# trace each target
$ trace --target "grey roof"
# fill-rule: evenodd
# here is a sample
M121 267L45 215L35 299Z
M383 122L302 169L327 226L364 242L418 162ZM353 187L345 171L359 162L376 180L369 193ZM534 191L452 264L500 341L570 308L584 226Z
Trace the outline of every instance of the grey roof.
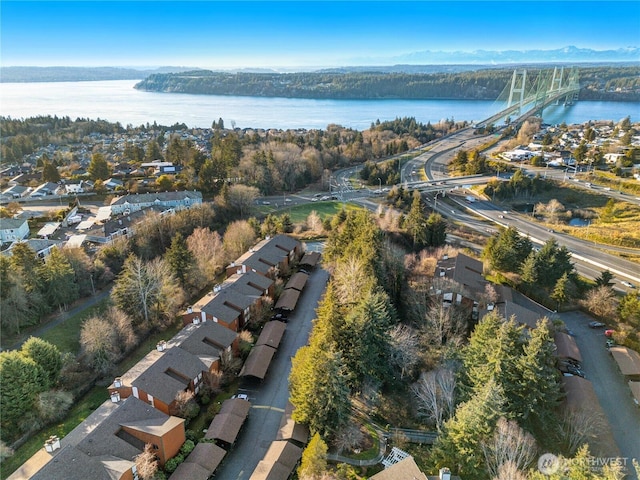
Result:
M286 324L282 322L278 321L270 321L265 324L261 333L256 343L256 346L261 345L266 345L277 349L284 334L286 328Z
M219 357L220 352L231 346L237 337L237 333L214 322L206 322L196 325L190 324L185 327L168 342L172 346L177 346L190 353L197 356L208 356Z
M23 224L28 223L26 219L3 218L0 218L0 230L19 229Z
M315 267L320 260L321 256L320 252L311 251L313 252L306 252L300 261L300 265L307 265L311 267Z
M178 347L174 347L166 350L144 371L135 379L131 381L131 385L137 387L168 405L174 400L177 393L187 389L190 381L192 380L200 373L208 370L207 366L196 356ZM177 373L182 379L171 373Z
M222 289L232 289L244 295L254 297L258 295L261 295L273 285L273 280L260 274L250 270L244 273L230 275L221 285Z
M146 203L162 202L183 201L187 199L195 200L201 202L202 200L202 193L197 191L181 191L177 192L161 192L155 193L135 194L125 195L112 200L111 205L135 204Z
M33 239L22 240L18 242L14 242L6 252L11 254L13 249L17 243L22 243L28 245L36 254L41 251L53 246L60 246L64 242L53 240L43 239L39 239L31 238Z
M276 245L277 247L289 252L295 249L301 249L301 243L297 240L287 235L282 234L278 234L270 239L268 239L268 243Z
M167 415L131 395L110 415L103 420L90 434L77 444L77 448L89 455L96 457L107 454L126 460L131 460L143 450L145 442L125 436L126 440L117 435L121 430L122 426L126 425L130 426L135 430L150 433L155 436L159 436L175 427L185 420Z
M483 263L466 255L459 253L456 257L440 260L437 265L438 269L445 269L445 276L452 279L462 285L467 287L474 293L483 293L485 286L488 282L483 278Z
M239 375L240 376L253 376L260 379L264 379L265 376L272 359L276 351L272 348L266 345L258 345L253 347Z
M426 475L422 472L420 470L412 456L409 456L369 478L373 480L427 480Z
M224 303L224 301L216 300L219 295L210 292L196 302L193 306L193 311L203 311L209 315L217 318L229 324L240 316L240 312L236 309Z
M89 478L93 480L119 480L126 471L131 469L134 464L132 460L126 460L109 455L96 456L88 455L77 448L70 445L67 445L45 465L36 473L29 478L36 480L52 480L56 479L75 480L85 480Z
M301 272L298 272L291 276L291 277L287 283L285 289L293 288L299 291L302 291L308 279L309 275Z

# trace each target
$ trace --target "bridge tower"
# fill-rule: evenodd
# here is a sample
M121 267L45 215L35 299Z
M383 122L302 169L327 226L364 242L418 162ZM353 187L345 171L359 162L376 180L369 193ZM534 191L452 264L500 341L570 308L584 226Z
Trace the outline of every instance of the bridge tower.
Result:
M555 67L554 69L550 87L550 91L559 90L563 87L563 81L564 67L560 67L559 73L558 71L558 67Z
M507 107L513 106L514 102L514 96L519 94L519 99L516 99L519 105L518 114L524 106L526 82L526 68L521 71L516 69L513 74L512 79Z

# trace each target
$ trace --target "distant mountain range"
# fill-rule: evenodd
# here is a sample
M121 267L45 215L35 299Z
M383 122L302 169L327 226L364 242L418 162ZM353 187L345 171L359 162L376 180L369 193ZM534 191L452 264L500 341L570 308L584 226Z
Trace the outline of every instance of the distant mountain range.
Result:
M421 51L392 57L379 57L355 58L350 61L351 66L316 68L305 67L259 68L224 69L208 68L213 71L224 71L236 73L266 73L322 71L327 72L362 72L366 71L416 73L450 73L502 66L512 65L569 64L597 64L602 65L625 64L635 64L640 62L640 48L636 47L621 48L614 50L596 50L569 46L552 50L515 50L497 51L479 50L468 52ZM177 73L199 69L198 67L163 67L155 68L133 67L49 67L9 66L0 68L0 82L48 82L71 81L124 80L144 79L153 74L164 73Z
M356 58L351 62L355 65L362 64L372 65L393 64L401 63L406 64L472 64L476 65L532 63L576 63L625 62L640 62L640 48L636 47L621 48L613 50L597 50L568 46L562 48L550 50L510 50L500 51L478 50L469 52L463 51L446 52L442 51L420 51L398 56L374 58Z

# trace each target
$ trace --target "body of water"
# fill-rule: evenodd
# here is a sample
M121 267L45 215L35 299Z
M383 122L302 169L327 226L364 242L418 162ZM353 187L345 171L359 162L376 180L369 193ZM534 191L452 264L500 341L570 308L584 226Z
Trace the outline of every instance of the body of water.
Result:
M25 118L41 115L51 115L100 119L136 126L155 122L169 126L179 122L191 127L209 128L213 121L223 118L226 127L293 129L325 129L331 123L363 131L369 128L372 122L390 120L400 117L414 117L422 123L436 123L444 119L482 121L503 107L492 101L446 100L325 100L177 94L137 91L133 87L137 81L117 81L29 83L0 83L0 115L15 118ZM640 103L620 102L578 102L572 106L552 106L545 110L544 121L551 124L562 123L583 123L590 120L611 120L615 122L628 116L634 121L640 121Z

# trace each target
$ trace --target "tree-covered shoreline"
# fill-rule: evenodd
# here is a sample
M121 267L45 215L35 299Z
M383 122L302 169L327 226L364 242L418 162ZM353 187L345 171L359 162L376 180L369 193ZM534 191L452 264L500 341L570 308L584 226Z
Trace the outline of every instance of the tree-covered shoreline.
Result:
M493 69L448 73L358 72L335 73L331 72L269 73L231 72L215 72L207 70L196 70L188 72L150 75L144 80L136 84L134 88L145 91L210 95L222 95L297 98L357 100L374 99L401 99L420 100L433 99L496 100L510 82L514 69ZM590 67L580 68L581 95L583 99L615 101L640 101L640 67ZM534 77L538 74L535 69L527 72Z

